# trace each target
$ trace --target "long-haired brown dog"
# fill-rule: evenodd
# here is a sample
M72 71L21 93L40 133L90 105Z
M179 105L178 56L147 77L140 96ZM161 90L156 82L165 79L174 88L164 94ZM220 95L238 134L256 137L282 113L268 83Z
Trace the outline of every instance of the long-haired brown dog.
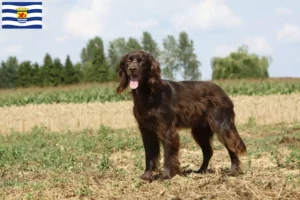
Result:
M203 161L199 170L195 171L197 173L202 173L206 171L210 160L213 154L212 143L213 133L217 133L218 140L227 148L231 161L231 173L236 174L239 168L240 163L238 155L246 154L246 147L237 130L234 121L235 116L233 103L223 90L214 83L202 81L185 81L177 82L161 79L161 72L159 62L150 54L144 51L132 51L121 58L118 74L119 84L117 88L117 93L121 94L129 85L132 90L134 104L133 111L134 116L138 124L141 134L145 151L145 170L141 177L142 179L150 181L154 180L153 171L157 169L160 152L160 141L163 145L164 153L164 169L162 178L166 179L170 179L177 174L181 175L180 164L178 155L180 144L178 132L178 128L191 128L192 136L202 149L203 157Z

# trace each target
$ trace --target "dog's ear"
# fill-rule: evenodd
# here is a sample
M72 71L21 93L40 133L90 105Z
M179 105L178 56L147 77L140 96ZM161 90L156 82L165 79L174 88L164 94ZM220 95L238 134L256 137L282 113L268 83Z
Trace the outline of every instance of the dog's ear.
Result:
M117 77L119 84L116 91L117 91L117 94L119 94L123 92L128 86L129 82L128 78L124 70L125 70L125 63L127 59L127 55L129 54L127 54L123 56L120 61L118 73Z
M151 55L149 55L149 59L151 66L148 82L148 84L153 91L156 88L160 88L163 84L161 80L161 71L159 62Z

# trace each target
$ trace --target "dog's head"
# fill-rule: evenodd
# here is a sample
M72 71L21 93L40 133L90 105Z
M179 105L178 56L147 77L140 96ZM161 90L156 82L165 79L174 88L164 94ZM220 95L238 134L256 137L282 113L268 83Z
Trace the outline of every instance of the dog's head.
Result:
M136 89L142 86L147 86L153 90L161 84L161 72L160 68L159 63L151 54L144 51L132 51L122 57L120 63L119 67L118 76L119 84L117 88L117 93L119 94L125 90L129 85L131 89Z

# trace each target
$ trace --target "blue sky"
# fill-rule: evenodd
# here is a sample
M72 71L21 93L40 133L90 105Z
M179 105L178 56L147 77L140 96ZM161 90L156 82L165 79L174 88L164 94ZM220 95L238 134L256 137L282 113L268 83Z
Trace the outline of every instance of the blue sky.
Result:
M72 62L80 61L80 52L90 38L98 35L104 40L105 48L110 41L118 37L126 37L132 36L140 39L143 31L149 31L160 46L163 40L169 33L177 37L180 31L186 31L194 42L195 51L199 60L202 64L200 68L202 79L209 80L211 76L211 70L210 61L213 56L226 56L231 51L236 50L238 46L245 44L249 45L249 51L261 55L271 56L273 60L269 69L269 73L273 77L287 76L300 77L300 0L265 0L261 1L255 0L248 1L232 0L155 0L148 1L139 0L43 0L43 30L6 30L0 29L0 60L4 60L10 55L17 56L20 61L28 60L41 63L46 52L50 53L53 57L58 57L64 61L67 54L71 56Z

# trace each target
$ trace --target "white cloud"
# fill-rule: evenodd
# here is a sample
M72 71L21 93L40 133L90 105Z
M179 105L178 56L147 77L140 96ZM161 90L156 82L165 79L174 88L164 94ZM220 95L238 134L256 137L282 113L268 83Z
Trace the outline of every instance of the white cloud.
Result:
M265 38L260 36L259 37L255 37L249 36L245 38L244 39L244 44L248 45L249 49L250 50L256 53L261 54L265 54L269 55L272 54L273 50L272 48L267 42Z
M245 45L247 45L250 51L257 54L270 55L273 53L273 50L271 46L269 45L264 37L258 37L248 36L243 39L240 46ZM223 57L227 56L232 52L234 52L238 50L238 47L237 47L230 45L226 45L222 44L222 45L217 46L215 50L215 56L218 56Z
M288 23L282 27L282 28L277 31L277 40L281 41L296 42L300 42L300 28L296 25Z
M60 35L62 36L57 36L55 39L55 40L57 43L61 43L67 40L68 39L66 35Z
M135 21L135 22L128 20L125 21L126 25L127 25L134 28L139 29L148 29L153 27L154 26L158 25L158 21L154 19L148 19L150 20L140 21Z
M209 30L223 28L231 28L239 26L242 24L242 19L235 14L224 2L223 0L204 0L190 7L187 12L180 14L174 15L171 20L171 22L175 28L180 30L185 29L194 29L192 28L198 29Z
M105 15L107 14L109 8L110 0L93 0L89 1L83 0L78 0L76 4L65 14L64 23L64 30L67 34L75 36L84 39L88 39L97 35L99 35L103 32L105 27L104 22Z
M217 45L215 52L215 56L224 57L229 55L231 51L232 52L238 50L232 46L226 45L219 45L218 47Z
M6 30L8 31L0 31L0 44L10 44L14 42L15 42L19 44L24 42L22 41L28 41L33 39L31 32L27 31L25 31L19 30L21 31L14 30L10 30L12 31ZM20 32L22 32L21 36L20 38ZM3 47L1 46L0 46L1 48Z
M3 46L1 47L0 52L2 54L17 54L21 53L23 48L22 49L22 45L16 44L8 44L10 45Z
M289 8L280 6L278 6L277 8L276 6L275 12L280 15L289 15L293 13L293 10Z
M6 33L5 35L3 31L2 34L0 31L0 43L5 42L7 39Z

